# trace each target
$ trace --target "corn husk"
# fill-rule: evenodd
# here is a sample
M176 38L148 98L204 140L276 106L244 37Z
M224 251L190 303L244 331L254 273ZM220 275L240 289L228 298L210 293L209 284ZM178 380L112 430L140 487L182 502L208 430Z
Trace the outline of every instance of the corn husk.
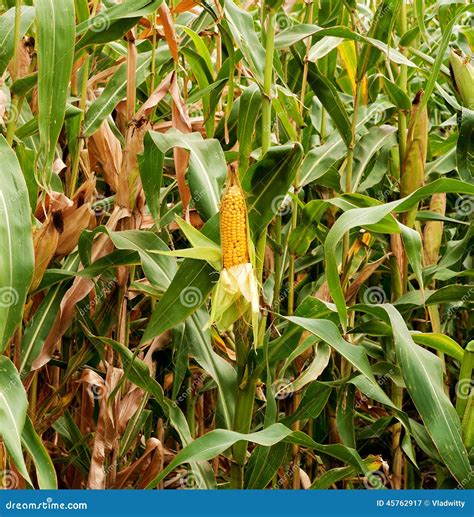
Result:
M451 50L449 58L450 69L453 81L463 105L472 110L474 109L474 67L470 61L470 58L459 51Z
M443 235L443 221L428 221L425 225L423 234L424 252L424 262L426 266L437 263ZM446 205L446 193L439 193L432 196L430 204L430 211L441 215L445 215Z
M413 102L410 118L410 123L407 136L406 150L401 169L401 196L405 197L412 193L423 185L427 152L428 134L428 116L426 106L420 111L421 104L424 93L422 90L417 93ZM405 214L404 222L408 227L413 227L415 220L418 207L415 207Z

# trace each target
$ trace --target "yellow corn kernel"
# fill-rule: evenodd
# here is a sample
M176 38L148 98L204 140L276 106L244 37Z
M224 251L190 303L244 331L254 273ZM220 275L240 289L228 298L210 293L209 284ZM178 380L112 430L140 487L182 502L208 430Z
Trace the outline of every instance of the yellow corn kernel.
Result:
M232 183L222 197L220 213L221 243L224 269L227 269L231 267L249 262L247 223L247 212L244 194L236 181L231 179Z

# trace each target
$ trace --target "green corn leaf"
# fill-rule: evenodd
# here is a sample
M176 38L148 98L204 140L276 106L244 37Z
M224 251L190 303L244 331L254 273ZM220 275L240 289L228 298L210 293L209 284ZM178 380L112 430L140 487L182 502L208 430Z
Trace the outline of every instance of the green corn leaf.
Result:
M38 121L41 144L45 157L43 176L43 181L49 184L56 146L65 117L67 96L74 55L75 33L75 17L74 0L64 0L59 3L48 0L37 0L35 4L36 8L38 69Z
M34 270L34 260L30 206L28 196L28 190L19 164L14 152L8 145L4 137L0 135L0 167L1 171L0 182L0 246L2 250L0 257L0 347L1 351L5 350L9 340L21 320L25 301Z

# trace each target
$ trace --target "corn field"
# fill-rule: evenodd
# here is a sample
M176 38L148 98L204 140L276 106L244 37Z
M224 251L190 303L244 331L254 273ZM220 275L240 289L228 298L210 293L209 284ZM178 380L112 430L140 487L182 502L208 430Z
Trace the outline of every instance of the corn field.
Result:
M474 184L474 6L468 2L421 0L260 0L0 0L0 487L22 489L391 489L474 488L474 438L473 244Z

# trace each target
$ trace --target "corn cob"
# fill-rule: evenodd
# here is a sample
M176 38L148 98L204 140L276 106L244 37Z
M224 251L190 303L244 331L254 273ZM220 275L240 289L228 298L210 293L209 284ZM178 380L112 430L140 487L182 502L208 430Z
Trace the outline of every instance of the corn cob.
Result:
M245 198L235 173L231 173L230 179L230 183L222 199L220 212L221 216L220 224L221 234L221 241L223 261L223 267L226 269L242 264L249 263L247 213Z
M451 50L449 61L452 78L464 106L470 109L474 109L474 67L467 56L454 50Z
M422 186L424 181L424 173L427 153L428 131L428 118L426 106L420 112L420 107L424 93L421 89L416 95L413 101L407 138L406 150L401 169L401 194L404 198ZM417 210L417 206L408 212L404 218L404 222L407 226L412 227L415 221Z
M423 237L424 247L424 261L426 266L436 264L438 260L439 252L441 246L443 233L443 221L429 221L425 224ZM437 193L432 196L430 204L430 211L441 215L445 215L446 205L446 193Z

